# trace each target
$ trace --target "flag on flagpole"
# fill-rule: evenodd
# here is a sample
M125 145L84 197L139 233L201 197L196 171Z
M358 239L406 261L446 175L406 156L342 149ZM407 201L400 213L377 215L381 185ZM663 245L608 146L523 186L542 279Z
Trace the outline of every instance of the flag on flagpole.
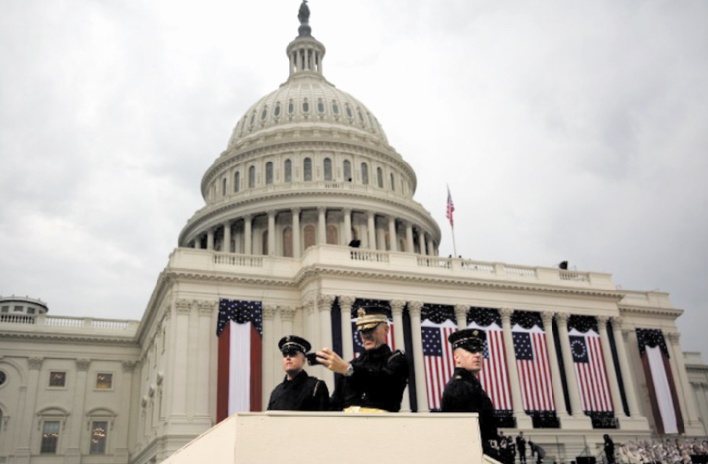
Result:
M221 299L219 303L219 314L216 333L218 338L217 385L217 423L239 411L262 411L262 302Z
M448 186L447 193L448 193L447 198L446 216L450 223L451 227L454 227L454 223L453 214L454 210L455 210L449 187Z

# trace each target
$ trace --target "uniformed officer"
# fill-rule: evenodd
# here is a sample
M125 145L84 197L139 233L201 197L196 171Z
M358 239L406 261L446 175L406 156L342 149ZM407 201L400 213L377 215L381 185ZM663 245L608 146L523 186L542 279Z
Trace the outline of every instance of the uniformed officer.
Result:
M381 412L396 412L400 410L403 393L407 384L409 372L408 360L400 350L392 351L386 343L389 327L385 308L368 306L357 310L358 317L356 325L365 351L358 357L349 362L345 361L331 349L325 348L317 352L317 357L329 370L343 375L337 376L334 393L331 398L331 410L342 410L346 412L376 413Z
M498 450L498 435L493 404L477 377L483 363L483 351L486 335L484 331L473 329L464 329L451 333L447 340L452 344L455 364L455 368L452 378L447 384L443 392L441 408L443 412L475 412L479 414L479 423L482 442L483 452L500 461Z
M305 363L307 352L311 349L311 344L303 338L295 335L289 335L281 339L278 344L283 356L283 367L286 374L282 383L275 387L271 394L267 410L323 411L329 410L329 392L326 384L315 377L309 376L303 368Z

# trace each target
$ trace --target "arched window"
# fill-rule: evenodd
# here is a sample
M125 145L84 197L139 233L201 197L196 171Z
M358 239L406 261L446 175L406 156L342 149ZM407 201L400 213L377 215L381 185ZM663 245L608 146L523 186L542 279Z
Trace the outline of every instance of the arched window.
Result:
M330 158L325 158L324 161L324 178L327 182L332 180L332 162Z
M248 187L250 188L254 188L255 186L255 169L254 165L249 167L248 176Z
M368 167L369 166L365 163L361 163L361 174L362 184L367 185L369 184Z
M394 191L395 191L395 180L394 175L392 172L390 175L390 180L391 190Z
M227 178L223 178L222 181L222 196L225 196L227 192Z
M267 162L266 165L266 184L272 184L273 182L273 163L271 162Z
M383 176L382 169L379 167L377 167L377 184L379 188L383 188Z
M304 248L306 249L316 244L316 233L314 225L307 225L304 229Z
M286 159L284 165L284 181L287 182L292 182L292 163L290 159Z
M281 106L279 100L274 107L274 111L273 113L276 118L280 115Z
M240 173L237 171L234 175L234 192L239 192L240 188Z
M293 257L293 237L292 228L288 227L283 230L283 241L282 245L283 249L283 255L286 257Z
M265 256L269 254L268 245L268 230L264 230L266 231L263 231L261 236L262 238L262 254Z
M351 167L351 162L348 160L344 160L343 165L343 172L344 180L347 181L351 182L352 180Z
M336 226L331 224L327 226L326 231L326 243L329 244L334 244L334 245L338 244L338 231Z
M339 107L336 101L333 100L331 105L332 111L334 115L339 115Z
M324 113L325 109L325 105L322 99L318 99L317 106L317 110L320 114Z
M304 181L312 181L312 162L311 158L305 158L303 164L303 175Z

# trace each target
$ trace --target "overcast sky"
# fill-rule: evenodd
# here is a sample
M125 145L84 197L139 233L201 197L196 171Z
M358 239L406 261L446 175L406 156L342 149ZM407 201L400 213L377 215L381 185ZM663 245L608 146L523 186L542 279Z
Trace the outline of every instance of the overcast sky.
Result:
M708 160L708 1L632 1L310 0L312 34L328 47L323 67L328 80L365 103L382 124L391 144L416 170L419 182L415 198L431 212L443 231L442 256L453 254L452 236L445 218L446 184L450 186L455 205L457 254L467 258L535 266L553 266L565 259L577 270L608 272L622 289L669 291L674 305L686 311L679 321L683 350L708 352L705 318L708 307L708 212L706 206ZM2 0L0 8L0 295L28 295L48 302L51 314L138 319L187 219L203 204L199 190L202 173L225 148L233 127L250 105L287 79L286 45L297 35L299 0L101 1Z

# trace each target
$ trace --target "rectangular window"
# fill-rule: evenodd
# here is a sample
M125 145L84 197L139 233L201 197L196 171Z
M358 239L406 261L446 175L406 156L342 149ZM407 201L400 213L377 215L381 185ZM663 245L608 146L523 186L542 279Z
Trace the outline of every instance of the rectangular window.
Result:
M28 308L27 310L27 314L35 314L35 308Z
M2 306L1 311L3 313L8 313L9 311L9 306Z
M40 448L40 453L52 454L56 454L59 435L59 429L60 421L44 421L43 423L41 447Z
M64 387L66 379L66 372L52 371L51 373L50 371L49 386L52 387Z
M15 306L14 308L14 312L22 312L23 310L23 306Z
M98 373L96 383L96 389L112 389L112 373Z
M91 429L91 438L89 454L106 454L106 446L108 425L107 421L93 421Z

